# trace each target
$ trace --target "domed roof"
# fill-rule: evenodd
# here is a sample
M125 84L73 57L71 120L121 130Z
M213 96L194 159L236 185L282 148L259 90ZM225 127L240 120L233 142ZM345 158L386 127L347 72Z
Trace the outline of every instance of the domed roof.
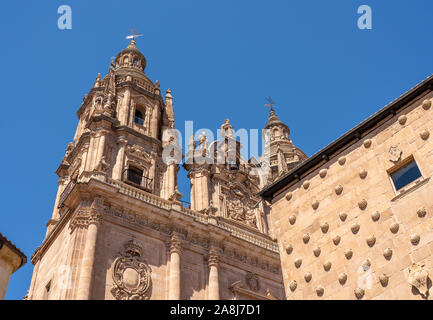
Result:
M140 68L143 72L146 66L146 60L143 54L137 48L135 39L131 39L130 44L116 56L115 62L120 68L125 67L131 67Z

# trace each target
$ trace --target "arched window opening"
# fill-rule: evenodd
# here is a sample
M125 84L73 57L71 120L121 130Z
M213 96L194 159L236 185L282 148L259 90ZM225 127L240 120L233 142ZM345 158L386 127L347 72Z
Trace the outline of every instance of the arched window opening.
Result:
M136 109L135 112L134 122L141 125L144 125L144 116L142 112Z

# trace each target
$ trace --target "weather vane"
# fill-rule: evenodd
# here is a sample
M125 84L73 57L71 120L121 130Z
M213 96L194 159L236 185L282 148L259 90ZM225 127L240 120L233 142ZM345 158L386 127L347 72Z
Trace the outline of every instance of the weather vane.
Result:
M131 35L126 36L126 39L131 39L135 40L135 38L142 36L144 35L142 34L139 33L139 31L138 33L136 29L128 29L131 31Z
M270 107L271 109L271 111L274 107L278 107L273 100L271 96L267 97L266 99L268 102L269 103L264 105L267 107Z

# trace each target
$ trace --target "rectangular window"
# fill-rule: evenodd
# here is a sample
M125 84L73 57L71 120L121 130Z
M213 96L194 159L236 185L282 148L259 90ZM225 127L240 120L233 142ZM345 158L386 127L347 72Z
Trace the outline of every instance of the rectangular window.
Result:
M127 180L137 185L141 185L143 173L143 171L137 168L131 167L130 166L127 172Z
M422 175L414 159L411 156L405 164L395 170L393 170L390 173L391 178L397 191L401 189L409 184L414 181L422 177Z

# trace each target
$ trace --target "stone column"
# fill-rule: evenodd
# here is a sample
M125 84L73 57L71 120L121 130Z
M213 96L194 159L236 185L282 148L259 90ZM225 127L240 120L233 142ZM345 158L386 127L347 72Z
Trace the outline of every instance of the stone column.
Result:
M94 169L93 164L95 156L96 134L93 130L90 134L90 139L89 146L87 152L86 162L85 167L85 171L90 171Z
M118 153L116 159L115 167L113 171L113 179L120 180L122 180L122 174L124 167L125 149L127 144L127 140L123 137L120 137L118 141L119 145L119 148Z
M200 174L201 174L201 199L202 203L201 204L201 208L198 210L207 209L209 206L209 174L210 174L208 170L202 170Z
M96 209L92 209L88 217L87 216L88 224L86 236L85 243L81 265L80 275L78 283L77 300L89 300L93 297L91 295L93 275L95 255L97 241L98 231L100 225L102 221L102 216Z
M100 131L99 141L97 145L97 155L95 165L96 168L104 155L105 144L106 136L108 132L106 129Z
M119 119L121 123L121 125L127 125L128 121L129 112L130 100L130 92L129 88L125 90L122 104L121 109L121 114L119 114Z
M181 246L181 242L179 234L173 233L170 244L170 256L169 279L169 285L168 300L181 300L181 293L180 270L180 264Z
M208 262L209 270L209 290L208 299L211 300L219 300L219 269L218 271L219 265L219 254L217 249L213 247L212 246L209 252Z
M68 181L66 176L62 177L61 176L58 180L58 191L56 197L54 208L51 220L57 220L59 217L58 210L59 212L58 208L60 197L64 190Z
M152 115L150 121L150 136L156 139L158 138L158 120L159 116L158 111L159 111L159 107L158 105L154 105L152 111Z

